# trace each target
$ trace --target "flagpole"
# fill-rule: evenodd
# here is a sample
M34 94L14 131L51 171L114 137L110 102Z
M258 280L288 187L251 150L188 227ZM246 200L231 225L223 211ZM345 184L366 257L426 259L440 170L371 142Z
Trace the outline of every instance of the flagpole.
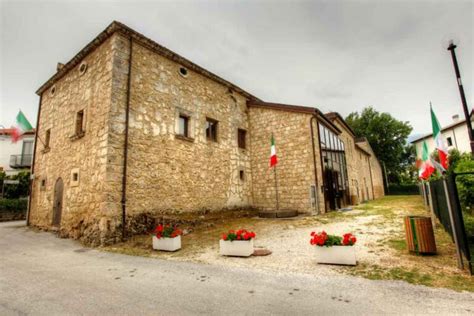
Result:
M278 212L279 208L279 203L278 186L277 173L276 169L276 165L272 168L274 168L275 186L276 198L276 209Z

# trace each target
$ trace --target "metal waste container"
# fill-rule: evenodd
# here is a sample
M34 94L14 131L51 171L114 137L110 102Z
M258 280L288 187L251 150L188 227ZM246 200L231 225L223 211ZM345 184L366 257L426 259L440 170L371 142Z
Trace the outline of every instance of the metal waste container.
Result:
M404 220L406 237L407 247L410 252L425 254L436 254L436 246L433 228L432 223L430 217L420 216L406 216Z

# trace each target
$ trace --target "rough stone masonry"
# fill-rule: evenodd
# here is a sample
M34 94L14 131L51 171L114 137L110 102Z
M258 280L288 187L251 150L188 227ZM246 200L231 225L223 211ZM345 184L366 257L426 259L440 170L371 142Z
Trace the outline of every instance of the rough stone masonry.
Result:
M368 143L364 147L356 146L355 136L313 107L291 106L264 102L233 84L215 75L118 22L114 22L68 62L58 68L57 73L37 90L40 100L37 130L41 140L35 150L31 199L28 220L29 224L46 229L57 229L62 236L75 238L92 245L108 244L120 240L126 228L154 216L184 212L217 211L227 209L275 209L276 197L273 172L268 165L271 134L275 136L279 161L278 172L280 207L308 214L324 213L333 205L340 207L351 203L350 196L358 195L360 201L383 196L382 178L379 164ZM319 127L324 126L343 141L352 158L346 169L346 162L340 161L339 173L330 170L321 155ZM354 182L365 183L363 194L357 192ZM332 205L327 199L337 199ZM337 185L327 181L338 180ZM352 154L358 150L365 154ZM336 177L330 180L328 173Z

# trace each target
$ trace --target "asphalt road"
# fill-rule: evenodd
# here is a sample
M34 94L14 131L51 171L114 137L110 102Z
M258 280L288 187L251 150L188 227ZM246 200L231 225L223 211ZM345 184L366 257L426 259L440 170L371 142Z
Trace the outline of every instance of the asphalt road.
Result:
M262 271L239 269L192 263L168 261L107 253L84 248L75 241L56 238L53 234L33 231L25 227L23 222L0 223L0 315L75 315L79 314L94 315L165 315L210 314L214 315L229 314L283 314L287 315L342 314L424 314L428 313L445 314L474 314L474 294L411 285L403 282L385 281L374 281L346 276L318 277L301 274L280 274Z

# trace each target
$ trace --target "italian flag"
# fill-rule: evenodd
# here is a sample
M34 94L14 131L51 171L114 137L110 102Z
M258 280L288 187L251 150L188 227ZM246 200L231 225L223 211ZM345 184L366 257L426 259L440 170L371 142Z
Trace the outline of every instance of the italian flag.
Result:
M441 127L437 118L432 108L430 108L431 114L432 127L433 131L433 136L435 141L436 147L438 151L440 164L444 169L445 171L448 167L448 159L447 161L448 154L448 150L443 136L441 132Z
M272 133L271 142L271 146L270 163L270 168L276 165L277 163L277 157L276 152L275 141Z
M419 178L424 180L428 179L435 170L435 169L431 163L429 158L429 154L428 147L426 141L424 141L423 144L422 158L422 162L419 171Z
M13 128L12 137L12 142L15 143L19 140L24 133L33 129L31 125L21 110L20 110L16 117L16 124Z

